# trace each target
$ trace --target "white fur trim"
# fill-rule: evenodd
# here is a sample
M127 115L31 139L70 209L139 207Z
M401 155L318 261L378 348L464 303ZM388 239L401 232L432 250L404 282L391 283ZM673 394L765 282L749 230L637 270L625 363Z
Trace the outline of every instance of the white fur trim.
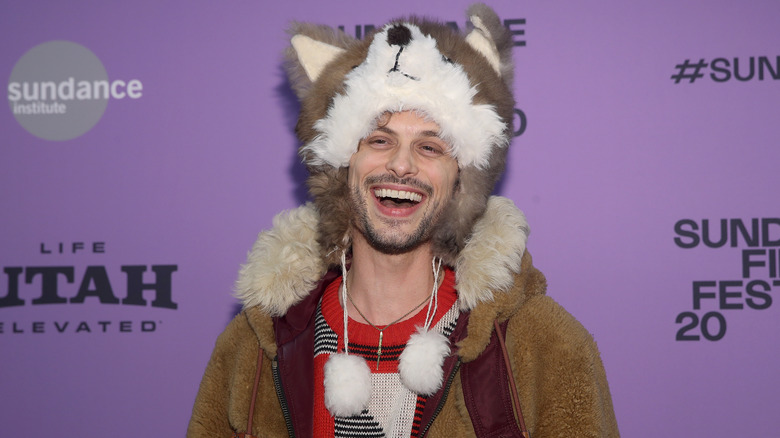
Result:
M273 219L273 229L260 233L248 257L247 263L241 268L236 286L235 296L243 301L244 308L260 305L271 316L280 316L286 313L287 309L304 298L324 274L326 269L320 257L319 246L316 240L319 216L313 206L307 204L296 209L281 213Z
M423 327L418 327L418 331L411 336L404 350L400 356L398 367L401 381L409 390L422 395L431 395L441 387L443 380L443 368L444 360L450 352L448 339L440 333L433 331L426 331Z
M274 220L274 230L261 232L248 257L247 263L240 270L236 288L236 296L241 299L245 308L259 305L272 316L280 316L286 313L288 308L307 296L324 274L326 267L320 257L319 245L316 240L316 230L319 217L313 205L308 204L279 215ZM475 224L472 236L458 256L455 266L456 282L461 310L470 310L480 303L492 300L494 292L507 291L513 285L513 275L520 273L520 262L525 249L529 228L524 215L509 199L495 196L490 198L485 214Z
M330 355L324 366L324 403L329 412L334 416L347 417L359 414L366 408L371 396L371 373L365 360L361 357L342 353Z
M462 310L470 310L481 302L492 300L494 291L506 291L514 284L514 274L520 272L521 259L525 250L529 227L523 214L510 199L499 197L490 197L485 214L474 226L472 235L458 256L455 267L457 287Z
M408 23L403 23L413 34L410 43L404 47L399 59L399 72L389 72L395 64L399 46L391 46L387 41L387 32L394 24L388 25L373 38L366 60L346 76L344 94L336 95L325 117L317 121L314 126L320 134L303 148L312 151L314 158L310 164L328 164L335 167L347 166L361 139L370 133L378 116L387 111L419 110L440 125L442 138L449 143L460 166L486 167L493 147L507 147L508 140L504 135L505 125L493 106L472 103L477 91L460 65L447 62L437 48L435 39L422 33L418 27Z
M327 64L345 51L344 49L316 40L304 35L296 35L291 38L291 44L295 50L299 60L311 82L316 81L319 77Z

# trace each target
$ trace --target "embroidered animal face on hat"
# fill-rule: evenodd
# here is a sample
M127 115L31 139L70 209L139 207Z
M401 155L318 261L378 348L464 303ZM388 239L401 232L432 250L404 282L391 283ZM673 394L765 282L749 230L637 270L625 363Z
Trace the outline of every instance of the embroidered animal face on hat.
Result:
M345 238L352 213L349 205L346 167L360 140L376 128L376 121L383 113L414 110L436 122L441 128L440 136L448 143L460 169L460 183L432 237L434 253L451 265L468 238L474 223L484 212L489 195L502 172L511 135L513 114L511 44L508 32L494 12L484 4L470 6L467 13L474 28L464 35L444 24L414 17L392 21L364 40L356 40L333 28L306 24L294 24L287 56L290 81L301 102L301 113L295 130L302 144L299 152L310 172L309 187L320 215L319 243L328 265L338 264L338 250L349 244Z

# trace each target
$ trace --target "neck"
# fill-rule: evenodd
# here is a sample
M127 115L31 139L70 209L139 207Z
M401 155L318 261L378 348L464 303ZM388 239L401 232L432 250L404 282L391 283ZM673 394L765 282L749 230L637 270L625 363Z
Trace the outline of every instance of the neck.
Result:
M355 233L352 248L352 261L347 280L349 293L355 303L372 324L380 326L391 323L409 311L430 295L433 285L432 260L431 244L424 244L405 254L385 254L377 251L367 243L360 233ZM354 319L366 323L354 307L348 301L348 313ZM415 312L403 319L411 318Z

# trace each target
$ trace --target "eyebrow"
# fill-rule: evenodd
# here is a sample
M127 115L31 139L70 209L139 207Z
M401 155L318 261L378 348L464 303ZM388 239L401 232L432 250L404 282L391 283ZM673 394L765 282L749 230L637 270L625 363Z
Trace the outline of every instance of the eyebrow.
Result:
M430 130L420 131L419 136L422 137L435 137L441 139L440 132ZM380 131L388 134L395 135L396 133L395 131L385 126L376 127L376 131Z

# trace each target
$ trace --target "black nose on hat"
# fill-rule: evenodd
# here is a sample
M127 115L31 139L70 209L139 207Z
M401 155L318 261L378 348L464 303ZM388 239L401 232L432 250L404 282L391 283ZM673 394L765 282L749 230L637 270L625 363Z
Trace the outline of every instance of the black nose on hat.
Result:
M389 29L387 36L387 41L389 45L406 46L411 40L412 35L410 30L405 26L401 24L398 24Z

